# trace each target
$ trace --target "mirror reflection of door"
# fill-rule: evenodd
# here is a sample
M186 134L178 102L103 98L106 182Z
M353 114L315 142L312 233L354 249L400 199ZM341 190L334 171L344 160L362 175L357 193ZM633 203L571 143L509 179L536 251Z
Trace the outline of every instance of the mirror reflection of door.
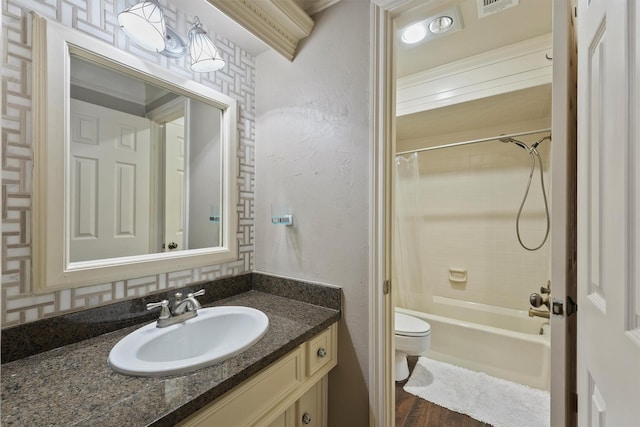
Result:
M72 140L70 148L71 179L69 207L70 261L76 262L164 252L217 247L221 246L222 202L222 110L210 104L191 98L90 61L71 55L71 120Z
M150 233L146 215L150 207L150 184L149 180L150 158L150 125L148 119L73 99L70 106L71 120L71 174L70 257L72 262L114 257L147 254L150 249Z
M165 153L164 216L165 222L163 251L169 251L185 249L184 241L185 205L185 152L184 117L165 123Z

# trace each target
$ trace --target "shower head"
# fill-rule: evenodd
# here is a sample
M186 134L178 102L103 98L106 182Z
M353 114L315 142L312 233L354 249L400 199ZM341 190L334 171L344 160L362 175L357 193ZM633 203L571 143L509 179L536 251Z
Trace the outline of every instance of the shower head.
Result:
M498 140L504 143L512 143L518 146L528 152L529 148L526 144L511 137L503 137Z

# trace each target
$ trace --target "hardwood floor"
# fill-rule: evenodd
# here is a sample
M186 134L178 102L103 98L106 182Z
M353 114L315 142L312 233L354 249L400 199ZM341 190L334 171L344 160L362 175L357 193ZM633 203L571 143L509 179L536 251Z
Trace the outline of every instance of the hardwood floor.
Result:
M395 413L395 423L396 427L491 427L490 425L476 420L466 415L455 412L432 403L404 391L403 387L406 381L401 383L396 383L395 390L395 398L396 402ZM409 357L409 367L411 371L417 362L417 357Z

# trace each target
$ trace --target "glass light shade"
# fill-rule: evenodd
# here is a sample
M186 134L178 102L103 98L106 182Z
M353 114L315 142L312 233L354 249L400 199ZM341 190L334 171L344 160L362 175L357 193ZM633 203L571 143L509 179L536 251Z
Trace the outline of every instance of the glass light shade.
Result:
M222 58L215 46L204 30L197 25L190 30L189 35L190 42L189 45L189 50L191 62L191 70L198 72L209 72L218 70L225 66L225 62Z
M162 52L165 48L165 43L166 31L165 22L162 10L159 4L155 1L143 1L134 5L118 14L118 22L123 32L137 44L146 49L151 51Z
M414 44L424 39L427 34L427 28L423 22L419 22L408 27L403 30L402 33L401 38L404 43L410 44Z
M452 18L448 16L438 16L429 23L429 29L432 33L437 34L444 33L452 28L454 22Z

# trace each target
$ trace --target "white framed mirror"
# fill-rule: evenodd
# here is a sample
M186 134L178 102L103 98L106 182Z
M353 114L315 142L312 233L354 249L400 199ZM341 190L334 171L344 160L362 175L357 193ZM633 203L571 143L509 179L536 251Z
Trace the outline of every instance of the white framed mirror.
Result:
M34 132L35 142L33 218L34 232L33 274L36 290L41 292L109 282L231 261L237 258L236 169L236 134L237 106L235 100L212 89L60 24L34 16Z

